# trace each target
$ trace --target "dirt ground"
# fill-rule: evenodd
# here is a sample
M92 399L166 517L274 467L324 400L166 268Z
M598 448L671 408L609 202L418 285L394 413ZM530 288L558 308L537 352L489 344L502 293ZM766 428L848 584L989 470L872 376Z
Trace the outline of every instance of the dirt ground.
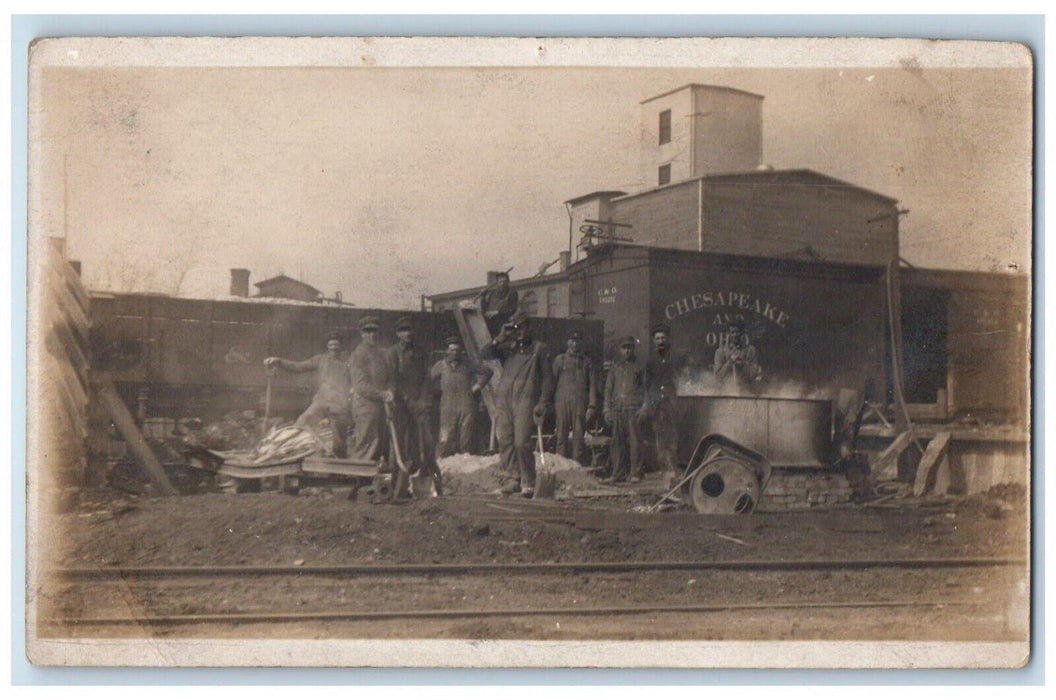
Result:
M978 498L921 500L793 512L760 512L747 516L705 517L689 511L641 513L665 487L656 475L634 488L602 487L582 469L566 474L557 463L557 500L532 501L495 495L501 475L493 461L460 464L457 457L445 465L446 497L375 506L362 496L350 500L348 488L310 488L297 495L274 492L145 498L106 492L84 493L72 511L49 516L56 527L47 556L52 566L74 568L129 566L274 565L298 566L425 563L695 561L1028 557L1027 506L1021 489L999 489ZM481 609L513 611L506 615L445 619L346 621L267 625L251 633L272 636L685 639L1022 639L1027 570L1022 566L996 569L877 569L830 571L661 571L622 573L335 578L309 576L259 580L122 581L90 585L48 582L39 590L42 618L93 617L141 612L160 615L216 612ZM743 606L728 612L623 614L597 616L561 615L560 610L588 606L721 604ZM211 625L152 632L165 634L237 636L251 628ZM761 610L742 607L775 602L792 604L869 603L875 607ZM78 635L143 634L144 629L100 630L77 628ZM554 608L554 616L517 616L514 611L533 607ZM42 634L70 634L59 626L43 625Z

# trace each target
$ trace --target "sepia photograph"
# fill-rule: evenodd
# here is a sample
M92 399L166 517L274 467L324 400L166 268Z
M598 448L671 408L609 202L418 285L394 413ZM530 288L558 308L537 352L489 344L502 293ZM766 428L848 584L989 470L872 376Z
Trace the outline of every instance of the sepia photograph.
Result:
M38 666L209 666L755 668L1019 668L1031 659L1031 420L1034 62L1028 47L1006 42L853 39L155 38L40 38L29 52L26 651Z

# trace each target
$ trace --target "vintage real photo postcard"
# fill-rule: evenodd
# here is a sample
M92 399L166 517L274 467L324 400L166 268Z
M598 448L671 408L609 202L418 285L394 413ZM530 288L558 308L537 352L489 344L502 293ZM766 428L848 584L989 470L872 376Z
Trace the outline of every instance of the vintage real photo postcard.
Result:
M1030 659L1031 348L1033 58L1024 45L990 42L831 39L74 38L38 40L30 54L27 650L33 664L151 666L1017 667Z

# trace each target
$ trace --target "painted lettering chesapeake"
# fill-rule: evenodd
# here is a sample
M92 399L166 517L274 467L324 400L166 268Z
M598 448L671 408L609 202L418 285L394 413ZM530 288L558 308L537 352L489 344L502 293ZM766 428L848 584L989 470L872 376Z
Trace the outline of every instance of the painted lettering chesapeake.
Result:
M665 307L665 314L668 320L673 320L681 316L695 311L720 307L724 307L758 314L782 328L786 327L790 318L786 311L767 301L744 292L732 291L722 292L706 291L689 295L674 301Z

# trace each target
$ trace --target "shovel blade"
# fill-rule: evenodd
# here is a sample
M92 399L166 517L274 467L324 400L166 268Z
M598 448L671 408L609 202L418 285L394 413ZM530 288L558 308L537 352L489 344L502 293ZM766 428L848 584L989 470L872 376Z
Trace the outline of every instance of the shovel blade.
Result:
M437 497L440 495L433 474L418 474L410 477L411 490L415 498L428 498Z

